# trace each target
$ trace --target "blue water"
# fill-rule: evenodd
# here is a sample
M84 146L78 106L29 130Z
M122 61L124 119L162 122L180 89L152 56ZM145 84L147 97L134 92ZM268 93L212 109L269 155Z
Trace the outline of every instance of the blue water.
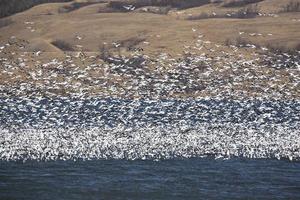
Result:
M0 199L74 199L148 199L266 199L300 199L300 162L292 163L287 161L267 160L232 159L228 160L215 160L211 158L200 158L196 159L170 160L157 162L149 161L104 160L86 161L80 161L74 162L70 161L40 162L0 162Z

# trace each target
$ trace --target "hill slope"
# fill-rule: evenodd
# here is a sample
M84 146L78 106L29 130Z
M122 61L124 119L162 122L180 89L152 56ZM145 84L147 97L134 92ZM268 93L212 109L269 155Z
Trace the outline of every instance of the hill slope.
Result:
M130 97L148 95L153 96L176 97L212 96L229 94L251 96L264 96L268 87L267 96L280 97L299 98L299 72L300 26L300 13L285 9L291 3L275 0L264 0L257 3L251 3L235 6L224 6L224 2L212 3L186 8L179 8L173 5L144 5L136 7L136 1L117 1L112 2L79 1L38 5L24 12L0 20L0 51L2 71L0 75L0 83L5 93L9 92L8 88L14 88L15 93L54 93L65 94L80 92L91 94L113 95ZM31 85L29 89L19 90L22 83ZM173 77L171 82L164 77ZM68 87L62 84L68 82ZM163 91L159 89L161 84Z

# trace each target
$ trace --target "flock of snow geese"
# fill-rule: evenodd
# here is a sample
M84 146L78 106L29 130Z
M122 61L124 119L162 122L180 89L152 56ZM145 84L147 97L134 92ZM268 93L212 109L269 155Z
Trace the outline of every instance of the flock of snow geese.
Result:
M300 52L287 53L281 52L272 52L265 47L258 47L251 44L241 47L237 45L223 46L204 40L205 36L199 35L194 45L184 46L182 55L175 58L166 53L161 53L156 56L148 56L139 51L133 52L131 56L115 55L107 50L96 55L89 55L84 52L75 53L65 52L65 59L53 59L49 61L41 59L46 52L25 52L26 41L12 36L7 43L0 46L0 65L1 69L0 84L0 160L35 160L122 159L148 159L153 160L213 156L217 159L227 159L232 157L285 159L300 160L300 102L299 98L300 68ZM114 43L115 49L120 46ZM76 40L82 40L79 35Z

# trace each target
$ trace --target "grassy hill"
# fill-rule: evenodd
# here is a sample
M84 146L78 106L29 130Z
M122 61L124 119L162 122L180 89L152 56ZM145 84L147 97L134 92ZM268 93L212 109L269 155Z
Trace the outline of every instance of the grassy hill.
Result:
M110 1L84 0L77 0L72 2L54 3L37 5L25 11L0 19L0 63L3 69L0 75L0 86L6 90L10 87L19 87L23 83L29 83L34 86L35 90L59 91L61 93L84 88L94 94L104 93L109 95L117 89L116 96L122 93L136 95L134 88L139 88L139 92L148 91L150 95L158 85L166 85L164 91L174 87L183 89L172 94L161 92L167 96L205 96L221 94L230 94L231 86L237 91L252 96L263 96L270 80L273 82L269 94L287 95L291 98L299 98L299 57L297 53L300 49L300 17L299 6L300 0L261 0L188 1L170 0L114 0ZM62 83L69 83L73 86L78 84L82 86L70 89L62 87ZM169 76L174 77L173 84L163 79ZM138 81L148 81L147 85L135 85ZM54 82L58 83L57 87L47 90ZM250 79L239 78L245 72ZM193 87L186 87L189 82L193 82ZM40 71L45 71L40 76L36 78ZM288 93L280 93L283 89ZM207 77L201 78L206 73Z

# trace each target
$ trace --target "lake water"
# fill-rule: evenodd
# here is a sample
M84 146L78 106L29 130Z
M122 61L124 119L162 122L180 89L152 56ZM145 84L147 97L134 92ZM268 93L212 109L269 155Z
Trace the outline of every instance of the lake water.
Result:
M256 100L235 101L222 99L178 100L129 100L92 98L88 99L48 98L6 98L2 97L0 104L0 199L202 199L300 199L300 128L300 101Z
M216 160L212 158L172 160L155 162L151 161L102 160L88 161L79 161L75 162L69 161L41 162L0 162L0 199L75 199L300 199L300 163L296 162L292 163L287 161L267 160L232 159L228 160Z

